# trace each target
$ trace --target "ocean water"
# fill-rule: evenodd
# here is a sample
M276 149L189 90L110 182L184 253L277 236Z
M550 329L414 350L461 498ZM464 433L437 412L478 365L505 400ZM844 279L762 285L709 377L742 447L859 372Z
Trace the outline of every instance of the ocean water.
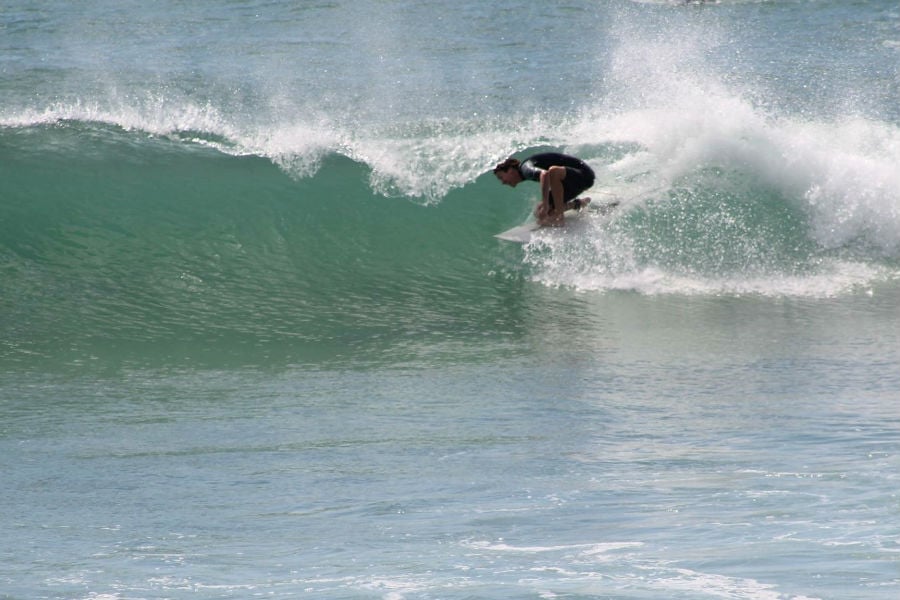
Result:
M0 14L0 599L108 600L207 598L892 600L900 594L900 9L896 1L794 0L499 2L215 0L9 2ZM570 151L596 169L595 202L620 201L610 218L591 215L520 247L492 236L529 218L537 186L502 187L490 172L496 161L543 150Z

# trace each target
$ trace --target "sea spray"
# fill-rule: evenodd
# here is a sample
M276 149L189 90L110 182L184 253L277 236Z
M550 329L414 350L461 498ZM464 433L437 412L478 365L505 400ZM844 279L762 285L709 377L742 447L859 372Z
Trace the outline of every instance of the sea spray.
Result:
M558 142L588 160L599 174L592 194L602 201L617 200L622 204L613 221L598 220L595 229L575 235L542 235L525 253L536 281L588 290L630 289L648 293L703 293L828 296L862 288L896 277L900 239L900 178L894 166L900 162L900 138L896 125L888 121L826 111L816 116L783 108L759 82L722 69L723 31L715 17L685 20L684 13L665 13L651 29L631 10L619 11L610 28L617 42L610 57L604 96L563 127Z

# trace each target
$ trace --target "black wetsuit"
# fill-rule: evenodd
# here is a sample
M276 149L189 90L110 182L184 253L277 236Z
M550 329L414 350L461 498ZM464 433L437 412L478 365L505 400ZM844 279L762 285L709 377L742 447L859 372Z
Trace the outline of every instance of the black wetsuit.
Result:
M575 157L559 153L540 153L527 158L519 165L519 172L524 180L540 181L540 174L553 166L563 166L566 170L566 176L562 181L564 202L568 202L576 198L579 194L588 189L593 185L595 178L593 170L581 160ZM555 210L553 197L551 193L549 200L551 210Z

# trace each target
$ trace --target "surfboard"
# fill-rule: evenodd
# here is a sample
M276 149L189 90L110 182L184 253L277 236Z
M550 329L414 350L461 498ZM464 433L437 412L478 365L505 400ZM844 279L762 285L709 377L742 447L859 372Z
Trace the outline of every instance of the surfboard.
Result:
M524 244L530 241L533 233L541 228L540 224L534 222L516 226L493 236L501 240L520 243Z
M501 240L524 244L530 242L535 232L543 228L536 222L532 221L511 228L493 236ZM603 215L607 214L614 208L619 205L619 201L615 201L597 206L593 203L589 204L580 210L569 210L565 212L565 224L588 213L597 213Z

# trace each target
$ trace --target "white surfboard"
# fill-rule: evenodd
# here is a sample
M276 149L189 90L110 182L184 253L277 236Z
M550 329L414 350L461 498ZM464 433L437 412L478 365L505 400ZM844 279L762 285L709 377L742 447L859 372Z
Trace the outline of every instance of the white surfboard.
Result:
M524 244L529 242L534 232L540 229L541 227L538 223L533 222L517 226L495 235L496 238L507 241L520 243Z
M536 222L532 221L514 227L493 236L502 240L524 244L530 242L534 233L543 227ZM592 203L580 210L568 210L565 214L565 224L588 213L597 213L601 215L607 214L614 208L619 205L619 202L612 202L596 206Z

